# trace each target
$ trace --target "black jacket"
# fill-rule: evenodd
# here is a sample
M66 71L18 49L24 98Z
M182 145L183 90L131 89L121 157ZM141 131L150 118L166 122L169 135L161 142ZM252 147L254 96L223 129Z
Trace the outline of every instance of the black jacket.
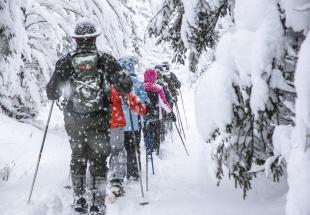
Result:
M146 91L149 99L149 103L147 103L147 112L145 116L145 119L146 121L150 121L159 120L159 115L160 117L159 110L159 101L158 94L153 92Z
M126 94L130 92L132 87L132 81L129 75L123 71L121 67L113 57L107 54L99 52L98 68L107 73L107 78L110 84L111 84L122 94ZM49 82L46 87L47 97L51 100L56 100L60 98L62 94L61 90L66 84L72 74L74 74L74 69L71 62L71 58L73 53L69 53L63 57L58 60L56 64L55 70Z
M181 83L178 79L176 75L172 72L170 72L170 74L168 76L164 75L163 77L168 83L170 85L176 89L180 89L181 87Z
M98 52L99 55L97 67L103 71L107 73L107 79L110 84L117 89L118 92L124 95L131 92L132 86L132 81L128 73L125 72L113 57L105 53ZM51 100L55 100L59 99L62 95L62 88L67 84L71 77L75 72L72 64L71 59L75 52L69 53L58 60L56 64L55 70L49 82L46 87L47 97ZM64 109L64 117L66 125L73 124L79 125L80 123L87 124L91 127L94 127L107 129L109 127L109 123L111 115L103 112L104 111L92 113L86 114L81 114L73 112L70 108L70 103L69 101Z
M177 96L179 95L178 90L179 89L181 88L181 83L178 79L176 75L172 72L169 73L171 74L166 75L165 73L162 77L162 79L166 86L165 87L165 91L169 91L169 95L167 99L170 99L167 101L171 104L169 105L173 105L173 103L177 102Z

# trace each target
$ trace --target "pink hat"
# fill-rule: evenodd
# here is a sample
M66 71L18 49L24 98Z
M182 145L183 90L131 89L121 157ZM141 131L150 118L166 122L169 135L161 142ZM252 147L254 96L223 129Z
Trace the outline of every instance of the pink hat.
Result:
M157 74L156 70L152 69L147 69L144 74L144 83L154 83L157 79Z

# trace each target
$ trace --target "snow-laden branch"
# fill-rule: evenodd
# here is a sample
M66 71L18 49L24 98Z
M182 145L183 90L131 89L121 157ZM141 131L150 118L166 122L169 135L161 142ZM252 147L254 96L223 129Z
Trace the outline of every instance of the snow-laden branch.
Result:
M39 24L42 23L47 23L47 21L45 20L42 20L28 24L25 28L27 30L29 30L27 29L33 25Z
M301 12L306 12L310 10L310 3L306 4L302 5L304 6L296 7L295 10Z

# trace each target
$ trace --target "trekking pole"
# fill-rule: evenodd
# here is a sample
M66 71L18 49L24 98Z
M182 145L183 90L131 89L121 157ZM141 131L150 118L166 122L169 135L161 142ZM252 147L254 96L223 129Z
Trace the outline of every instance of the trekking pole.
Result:
M174 121L174 124L176 128L180 138L182 142L182 143L187 155L189 156L189 153L187 149L184 141L181 134L179 129L176 123Z
M162 140L161 139L163 134L162 133L162 123L160 120L158 124L159 128L158 130L159 134L158 133L159 138L158 147L156 147L156 155L159 156L160 148Z
M150 134L148 132L149 132L147 129L146 133L147 133L146 138L146 142L145 140L146 144L146 188L147 192L149 190L149 186L147 185L149 185L148 181L149 183L148 177L149 173L148 172L149 167L148 166L149 161L151 161L152 169L153 176L155 174L154 167L153 157L152 152L153 150L151 146L149 138L150 138Z
M182 120L178 106L177 102L176 105L177 114L178 116L181 129L182 132L185 139L186 139L185 133L183 125Z
M142 198L144 198L144 194L142 180L142 175L139 161L138 148L137 143L136 145L136 140L134 132L134 127L132 114L130 104L128 101L129 116L131 125L132 134L132 138L134 143L136 159L139 175L139 179L141 191ZM149 203L147 202L142 202L144 203L140 203L140 205L144 205Z
M146 191L148 191L148 164L149 160L148 156L149 152L148 136L147 129L148 124L146 122L144 125L145 132L145 136L144 140L145 142L146 162Z
M146 191L148 191L148 149L146 146Z
M146 152L145 154L146 156L145 155L146 161L145 159L146 163L146 191L148 191L148 154L147 139L147 134L146 123L143 118L143 122L141 119L141 125L143 129L143 134L144 144Z
M176 113L177 121L178 124L180 128L181 126L180 117L178 113L178 110ZM185 135L183 134L182 132L183 136Z
M184 102L181 90L180 88L179 90L181 98L182 106L185 118L187 127L188 129L188 123L187 116L185 110Z
M40 150L36 166L35 172L32 183L30 192L27 203L29 205L30 203L33 190L36 178L38 171L39 166L42 155L43 150L46 137L47 133L50 120L51 117L54 104L54 101L52 101L50 108L50 109L47 122L46 125L44 134L43 139Z
M152 161L152 150L149 143L149 133L147 133L146 142L146 189L148 192L149 188L149 182L148 178L149 174L148 168L149 170L149 162L150 158L149 158L151 155L151 163ZM153 171L154 173L154 170Z

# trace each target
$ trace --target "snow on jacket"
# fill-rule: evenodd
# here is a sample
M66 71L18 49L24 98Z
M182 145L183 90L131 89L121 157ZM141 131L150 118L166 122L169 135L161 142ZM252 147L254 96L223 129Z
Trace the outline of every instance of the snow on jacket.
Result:
M141 102L144 103L149 101L147 94L144 89L144 87L143 83L138 80L136 76L134 64L130 61L126 59L121 59L117 62L121 65L123 69L128 71L130 75L131 79L133 83L133 88L132 92L136 95L137 95ZM128 104L123 104L123 110L125 115L126 121L126 125L124 129L126 131L132 131L130 119ZM137 113L133 112L132 111L133 126L135 131L139 129L140 128L139 123L139 117Z
M144 88L146 92L159 95L158 96L158 100L159 114L159 119L163 118L162 117L162 109L169 113L173 110L172 109L165 96L164 90L163 89L160 85L156 83L157 79L157 73L155 70L151 69L147 69L145 73L144 74Z
M129 101L131 109L139 115L142 115L146 113L146 106L140 102L139 98L133 93L132 92L128 94L128 99L123 96L118 92L117 92L115 88L112 88L111 100L112 104L112 111L111 109L112 119L110 124L110 128L121 128L125 126L126 125L126 121L124 113L122 107L123 103L125 103Z

